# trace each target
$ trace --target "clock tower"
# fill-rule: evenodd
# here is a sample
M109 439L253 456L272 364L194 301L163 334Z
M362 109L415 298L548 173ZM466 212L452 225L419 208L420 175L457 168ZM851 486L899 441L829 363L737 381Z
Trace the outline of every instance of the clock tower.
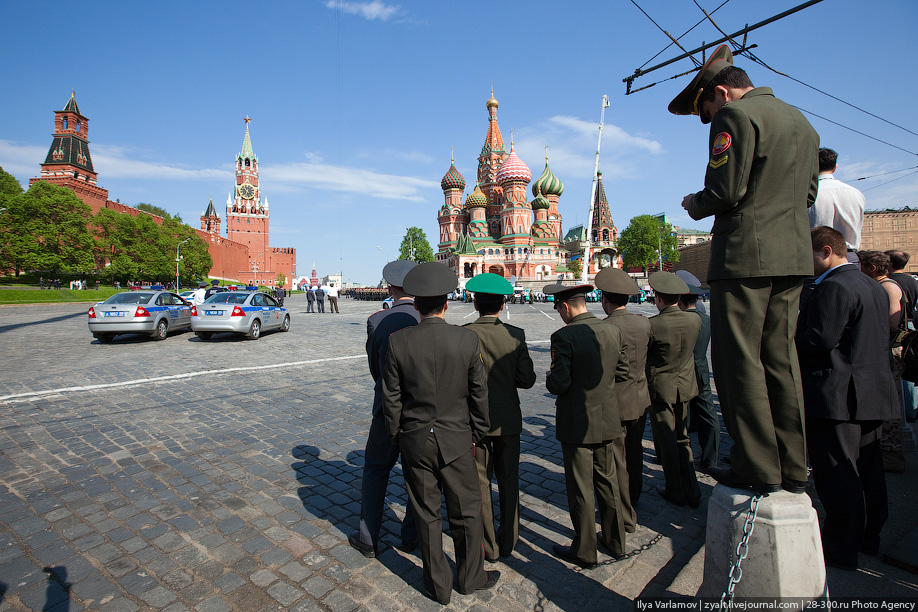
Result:
M258 160L252 149L249 130L250 117L244 119L246 125L242 151L237 155L235 173L235 186L226 203L227 239L249 246L249 257L263 262L269 250L269 209L267 199L262 200L259 185Z

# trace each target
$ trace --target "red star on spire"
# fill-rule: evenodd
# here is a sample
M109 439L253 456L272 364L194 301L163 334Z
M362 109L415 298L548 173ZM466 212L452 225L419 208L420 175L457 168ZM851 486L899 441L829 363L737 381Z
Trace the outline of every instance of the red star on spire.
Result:
M247 115L244 119L244 121L246 124L250 123L251 120Z

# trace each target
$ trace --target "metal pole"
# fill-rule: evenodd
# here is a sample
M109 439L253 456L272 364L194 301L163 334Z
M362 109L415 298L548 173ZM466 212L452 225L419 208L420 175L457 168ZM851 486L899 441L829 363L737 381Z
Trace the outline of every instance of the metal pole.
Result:
M596 194L599 168L599 162L601 142L604 120L604 110L610 106L608 95L603 95L597 147L595 159L593 179L590 201L588 220L581 274L581 280L585 283L588 277L588 270L589 266L592 235L592 222L594 211L594 203Z
M179 277L179 263L181 260L180 253L180 249L181 245L191 240L191 236L185 240L177 244L176 265L176 280L175 291L176 293L180 292Z

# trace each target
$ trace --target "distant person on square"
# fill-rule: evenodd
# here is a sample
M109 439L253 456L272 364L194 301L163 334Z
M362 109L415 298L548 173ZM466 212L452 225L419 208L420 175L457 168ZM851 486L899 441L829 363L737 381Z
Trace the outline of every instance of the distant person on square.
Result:
M811 227L827 226L837 230L844 236L849 254L846 258L853 263L857 263L856 251L860 248L861 234L864 219L865 197L859 190L833 177L837 167L837 154L833 149L819 148L819 161L818 190L815 202L808 212Z
M307 313L315 313L315 304L316 300L315 293L315 287L307 286L306 291L305 289L307 300Z
M620 328L600 320L587 310L586 294L593 289L592 285L567 286L554 284L545 286L543 291L554 298L554 306L565 325L551 335L551 365L546 378L546 389L556 396L555 436L561 444L569 510L575 536L569 546L554 544L553 553L560 559L584 568L593 567L598 561L596 522L596 509L598 505L602 542L614 559L624 555L626 540L614 449L615 441L623 435L615 385L628 380L629 368L624 337Z
M482 273L467 281L466 289L474 294L474 308L480 313L477 320L464 326L477 334L488 387L490 426L489 433L475 445L475 456L478 472L482 505L483 535L486 559L492 562L511 555L518 539L519 527L519 468L522 419L518 389L529 389L535 384L536 376L523 329L502 322L499 316L504 307L506 296L513 295L513 287L507 279L496 274ZM491 481L496 477L499 496L499 526L495 532Z
M334 283L330 283L326 289L326 294L328 298L329 304L329 313L339 313L338 306L339 289Z
M875 556L879 551L880 532L888 516L888 500L880 440L881 424L899 413L890 367L888 298L882 288L846 259L847 247L843 233L822 225L811 232L816 286L800 312L796 338L802 376L806 413L806 434L815 487L826 513L821 530L824 557L827 565L849 570L857 570L859 551Z
M647 383L646 368L647 354L652 334L650 321L647 317L627 311L630 296L639 294L640 290L633 278L621 269L607 267L599 271L595 278L595 286L602 291L601 304L607 316L604 321L619 328L622 332L629 369L628 380L615 383L615 390L621 420L622 436L612 441L625 533L636 532L637 518L635 508L642 492L643 478L643 437L646 425L646 415L651 403Z
M707 282L711 291L712 362L722 413L732 440L731 469L711 469L710 474L722 484L767 493L783 489L803 494L807 477L806 451L803 422L803 400L794 337L803 279L813 275L807 208L815 201L817 189L819 136L799 110L777 99L770 88L755 88L745 71L733 65L733 56L726 44L717 48L685 89L669 105L670 113L699 116L703 124L711 124L704 190L686 196L681 204L695 220L714 216Z
M325 299L326 293L322 286L318 286L315 291L315 299L318 313L325 313Z
M441 500L445 497L449 526L454 545L458 577L457 590L464 595L491 588L498 582L500 572L484 570L480 489L474 453L475 445L490 431L488 391L477 333L446 323L447 295L458 287L458 276L448 267L436 261L415 266L405 275L403 290L415 298L415 306L421 317L420 323L391 334L383 381L384 414L390 439L399 445L411 507L417 525L423 566L423 581L426 595L443 606L449 604L453 587L453 574L442 547Z

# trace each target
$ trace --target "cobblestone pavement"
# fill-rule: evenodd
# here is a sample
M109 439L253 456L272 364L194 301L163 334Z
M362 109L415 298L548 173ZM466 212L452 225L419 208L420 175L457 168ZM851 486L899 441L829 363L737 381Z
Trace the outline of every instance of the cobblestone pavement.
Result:
M407 499L399 470L390 483L381 555L370 561L349 547L345 536L357 523L362 458L373 390L364 352L365 320L379 304L339 299L342 314L305 314L305 301L296 296L287 302L294 316L291 332L265 334L257 342L223 335L204 343L189 333L173 335L161 343L139 336L122 336L107 346L94 341L86 328L85 305L50 305L0 308L0 346L8 361L0 383L0 610L288 610L369 611L436 610L441 606L423 596L419 555L392 548ZM627 610L636 595L679 591L674 585L703 555L705 511L667 505L654 490L663 482L659 467L650 462L650 440L645 437L645 491L638 505L639 530L628 538L628 548L640 552L620 562L603 555L598 568L579 571L551 556L551 545L568 542L573 534L567 512L559 445L555 440L553 398L544 391L549 335L562 324L549 305L511 305L508 322L525 328L540 381L522 395L524 414L521 466L521 538L512 559L487 566L503 572L497 588L467 596L454 591L450 610ZM475 317L470 305L451 302L446 320L459 325ZM705 500L714 482L701 477Z

